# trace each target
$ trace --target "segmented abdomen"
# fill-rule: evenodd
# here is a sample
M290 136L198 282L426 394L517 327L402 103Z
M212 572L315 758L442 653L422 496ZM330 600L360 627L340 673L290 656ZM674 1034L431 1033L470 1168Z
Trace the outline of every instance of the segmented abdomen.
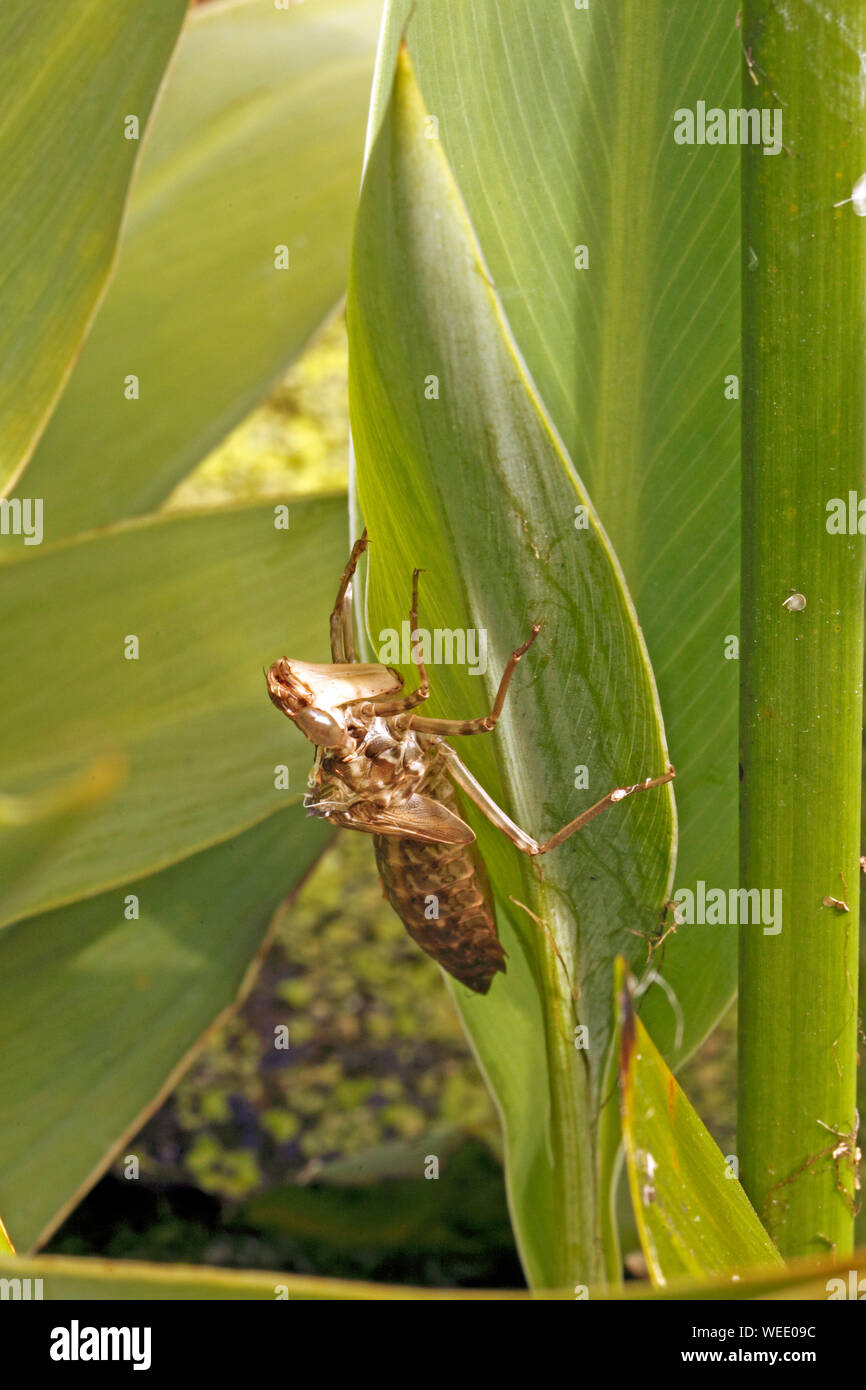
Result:
M374 835L376 859L386 895L416 943L454 977L479 994L486 994L497 971L505 973L505 954L498 937L483 867L473 845L426 844L414 839ZM460 814L449 786L438 790L440 800Z

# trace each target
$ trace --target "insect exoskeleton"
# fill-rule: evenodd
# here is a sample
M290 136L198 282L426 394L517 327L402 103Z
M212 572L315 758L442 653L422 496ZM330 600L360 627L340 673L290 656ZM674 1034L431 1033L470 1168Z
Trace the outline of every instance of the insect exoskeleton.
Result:
M358 662L355 651L351 607L353 574L367 541L366 532L354 546L340 584L330 622L332 664L322 665L281 658L266 672L270 699L317 748L304 802L308 814L323 817L335 825L372 834L384 892L414 940L452 976L479 994L486 994L496 973L505 972L505 953L498 938L492 897L473 831L460 814L455 785L525 854L537 856L557 847L605 808L634 793L672 781L676 771L613 790L542 844L532 839L493 801L445 739L451 736L490 732L499 720L513 672L541 629L536 622L527 641L513 652L504 670L490 714L474 719L435 719L412 713L430 694L424 661L418 659L418 689L404 695L401 674L383 664ZM419 570L414 571L409 630L417 628Z
M304 802L308 814L373 835L377 863L386 894L413 939L451 974L477 992L486 993L495 974L505 968L505 954L498 939L493 908L480 857L472 848L476 835L460 816L454 792L442 765L441 738L422 735L406 725L405 714L375 714L375 700L401 691L403 678L389 668L373 664L318 666L282 659L267 672L270 697L318 747Z

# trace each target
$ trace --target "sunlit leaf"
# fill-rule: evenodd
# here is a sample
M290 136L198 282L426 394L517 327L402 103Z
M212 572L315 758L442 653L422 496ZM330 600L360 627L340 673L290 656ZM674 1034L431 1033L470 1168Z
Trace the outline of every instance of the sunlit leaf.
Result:
M292 503L288 530L278 528L286 508L260 505L151 519L36 552L0 568L0 643L16 660L0 664L0 764L5 794L34 795L107 753L117 753L127 763L127 775L114 796L75 824L15 901L15 916L45 910L155 871L253 825L302 795L310 762L309 745L267 700L263 669L282 654L327 660L328 616L346 552L345 503L340 497Z
M674 143L674 112L700 101L723 108L740 107L741 44L736 19L741 0L592 3L580 9L570 0L474 0L469 4L390 0L374 115L380 120L387 103L396 49L404 23L419 82L519 348L617 554L642 625L657 681L672 759L680 772L676 787L679 828L677 886L737 886L738 613L740 324L739 153L735 146L692 147ZM736 987L736 932L685 925L666 944L662 971L680 1006L659 985L642 997L641 1012L666 1056L678 1059L690 1052L723 1012Z
M0 795L0 913L8 919L14 916L31 877L39 872L41 861L52 852L77 823L93 806L112 794L124 774L123 762L118 759L102 759L60 783L50 784L45 790L29 797Z
M459 751L494 797L542 840L610 790L666 771L667 759L651 673L621 575L580 483L516 351L438 140L425 138L430 122L403 49L390 106L367 165L349 281L350 399L361 502L371 535L368 626L374 646L400 625L408 609L412 568L422 567L420 627L482 635L487 660L473 677L466 663L431 660L431 713L463 717L487 713L508 655L541 619L543 632L520 666L501 722L492 737L458 740ZM653 931L667 890L673 839L673 804L669 787L617 804L551 857L532 866L503 835L472 816L500 904L509 971L483 999L456 985L455 995L505 1121L512 1208L527 1269L535 1284L597 1278L591 1138L611 1022L612 963L619 950L644 960L647 944L628 931ZM591 1041L586 1051L574 1047L575 1000Z
M525 1291L439 1288L435 1289L325 1278L272 1271L253 1271L70 1257L43 1256L34 1258L0 1259L0 1271L4 1277L42 1278L45 1298L73 1300L269 1300L289 1298L294 1301L574 1301L574 1290L567 1288L530 1293ZM841 1297L840 1284L849 1287L866 1268L866 1251L860 1251L842 1262L830 1259L798 1261L784 1267L774 1266L744 1275L737 1284L722 1278L701 1283L681 1282L662 1291L641 1283L613 1295L618 1302L721 1301L757 1299L825 1299L834 1293ZM593 1290L589 1303L612 1297L608 1290Z
M334 1279L274 1271L267 1272L112 1260L44 1256L36 1258L0 1258L0 1276L12 1278L42 1278L44 1299L62 1300L216 1300L367 1301L477 1301L528 1300L531 1296L524 1291L434 1289L369 1282Z
M722 1273L737 1279L750 1267L783 1262L747 1199L737 1177L735 1156L724 1157L669 1070L636 1013L623 961L617 971L617 1004L620 1024L619 1055L622 1120L630 1189L643 1249L654 1283L661 1285L679 1277L705 1278Z
M256 403L344 294L352 222L360 179L364 124L380 10L377 0L318 0L277 10L271 0L238 0L195 9L181 40L133 190L117 271L80 361L28 473L27 493L44 497L45 534L50 539L153 509ZM138 399L127 399L125 380L137 376ZM278 269L279 247L288 248L288 269Z
M27 0L5 0L0 10L0 238L4 259L0 275L0 495L13 484L26 462L67 376L109 274L131 174L152 105L187 8L187 0L161 0L146 6L138 0L85 0L60 8ZM29 497L44 495L37 489L24 488Z

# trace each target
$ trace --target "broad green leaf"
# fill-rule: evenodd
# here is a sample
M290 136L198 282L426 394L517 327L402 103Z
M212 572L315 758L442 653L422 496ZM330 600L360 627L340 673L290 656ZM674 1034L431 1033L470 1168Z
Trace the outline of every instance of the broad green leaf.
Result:
M127 762L127 777L114 796L73 827L16 904L15 915L33 914L151 873L254 824L302 795L311 761L309 745L268 702L262 670L281 654L326 661L329 611L346 556L345 503L340 497L292 503L289 530L276 529L280 507L261 505L150 519L42 550L0 568L0 646L16 658L0 665L0 765L6 794L31 795L88 765L95 756L116 753ZM282 766L289 767L289 789L279 786Z
M674 1078L635 1011L624 962L618 962L616 990L620 1031L619 1050L621 1116L630 1189L644 1254L654 1283L661 1286L676 1278L704 1278L723 1274L740 1276L751 1267L783 1262L755 1213L739 1181Z
M428 118L404 48L400 56L391 104L367 163L349 289L350 399L360 498L371 536L368 624L376 648L408 613L412 567L422 567L420 627L481 632L486 642L486 673L471 675L467 665L431 661L431 713L462 717L487 713L508 655L543 618L543 632L522 663L495 735L456 741L459 751L491 794L529 830L544 839L608 791L666 771L667 759L651 673L621 575L576 474L522 365L439 143L426 137ZM499 899L510 972L483 998L454 987L470 1034L505 1117L512 1207L527 1268L533 1283L593 1282L596 1251L591 1141L611 1018L612 959L626 947L635 963L646 957L646 944L628 930L653 931L668 887L673 839L673 802L669 786L617 805L549 858L531 865L502 834L471 816ZM587 1051L574 1047L575 1000L591 1041ZM576 768L588 768L589 788L575 792Z
M520 351L614 547L636 606L655 672L672 758L679 772L676 790L680 836L676 885L694 890L697 880L726 889L737 885L737 661L726 659L726 640L739 632L738 593L739 493L739 400L726 399L726 378L739 372L739 157L734 146L687 146L674 143L674 112L703 100L708 106L739 107L742 52L736 21L740 0L698 6L691 0L618 0L578 9L572 0L483 0L451 5L432 0L389 0L374 115L378 120L388 100L394 57L404 22L417 76ZM678 1061L695 1047L723 1011L736 986L736 931L684 925L667 943L661 968L681 1005L683 1024L660 986L643 996L641 1012L666 1055ZM574 266L577 246L587 246L588 269Z
M86 0L60 8L27 0L5 0L0 10L0 240L4 252L0 275L0 495L12 486L21 472L61 390L110 273L130 177L150 111L187 8L187 0L160 0L144 7L139 0ZM130 116L138 120L138 134L131 139Z
M88 814L92 806L112 794L125 771L120 760L102 759L62 782L48 786L46 790L29 797L17 797L0 794L0 913L7 919L14 916L31 877L40 872L42 859L51 854L82 817Z
M0 1175L0 1205L12 1239L20 1250L45 1238L120 1150L135 1153L134 1137L144 1120L176 1083L201 1035L234 1000L265 938L268 924L281 899L298 883L330 838L330 828L292 808L229 840L149 878L129 882L95 898L9 927L0 936Z
M182 38L134 187L116 274L82 356L28 474L27 494L44 497L45 536L52 539L154 508L255 404L344 294L352 223L359 188L365 117L380 9L378 0L312 0L278 10L271 0L245 0L195 10ZM137 375L139 399L125 398L125 378ZM289 269L275 268L279 246L288 247Z

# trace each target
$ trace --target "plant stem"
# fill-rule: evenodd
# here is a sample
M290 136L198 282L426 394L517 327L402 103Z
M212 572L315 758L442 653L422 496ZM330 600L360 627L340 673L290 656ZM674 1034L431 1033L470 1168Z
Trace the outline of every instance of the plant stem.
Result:
M593 1157L595 1135L590 1082L583 1053L575 1048L571 1027L574 1005L559 959L546 935L540 933L536 938L536 961L546 982L544 1005L550 1108L550 1135L557 1230L556 1249L558 1285L582 1284L588 1288L603 1283L609 1274L601 1241L597 1167Z
M743 484L741 881L746 889L781 889L781 928L741 924L739 1150L743 1185L784 1255L848 1251L853 1239L862 696L864 538L856 533L832 534L828 503L863 496L866 225L849 204L835 209L866 168L860 53L866 51L861 0L836 0L832 7L798 2L782 10L771 0L746 0L743 17L744 105L781 111L785 151L772 157L755 144L743 148Z

